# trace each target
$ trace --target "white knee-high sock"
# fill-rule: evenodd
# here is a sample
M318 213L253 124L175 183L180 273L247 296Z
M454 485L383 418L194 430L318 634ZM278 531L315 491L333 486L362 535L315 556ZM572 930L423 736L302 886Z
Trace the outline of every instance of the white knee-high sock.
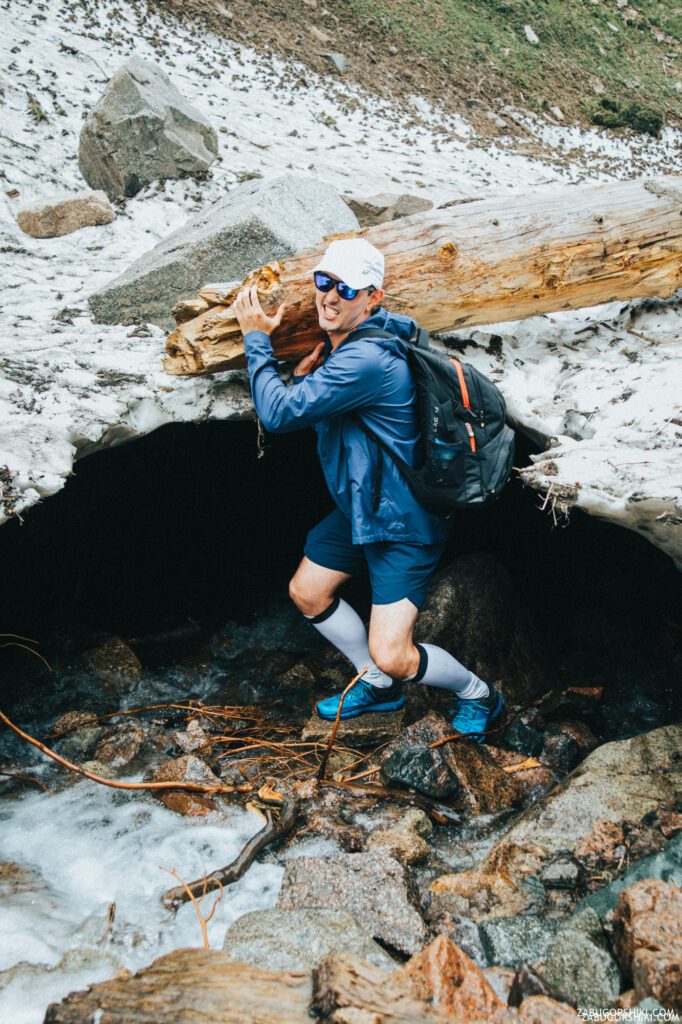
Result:
M355 667L358 672L366 665L370 666L363 676L364 680L379 688L386 688L392 685L392 678L380 670L371 658L368 645L367 631L360 617L347 602L337 597L326 611L317 616L308 618L322 636L334 645Z
M420 664L417 672L407 680L450 690L461 699L485 699L489 694L489 686L442 648L429 644L416 644L420 657Z

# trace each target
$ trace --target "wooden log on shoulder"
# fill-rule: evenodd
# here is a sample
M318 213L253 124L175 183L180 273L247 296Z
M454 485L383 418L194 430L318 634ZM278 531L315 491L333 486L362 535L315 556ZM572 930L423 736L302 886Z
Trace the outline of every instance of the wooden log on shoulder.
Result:
M682 285L682 175L671 175L653 179L585 186L570 186L522 197L500 197L418 214L358 232L385 254L386 307L412 316L424 327L434 332L524 318L531 315L647 296L666 297ZM312 250L253 270L241 283L230 286L217 305L177 328L168 338L165 368L170 374L198 375L245 366L242 337L231 305L240 287L256 283L264 308L270 313L283 301L288 306L284 321L273 337L274 352L283 360L300 358L320 340L311 275L329 239Z

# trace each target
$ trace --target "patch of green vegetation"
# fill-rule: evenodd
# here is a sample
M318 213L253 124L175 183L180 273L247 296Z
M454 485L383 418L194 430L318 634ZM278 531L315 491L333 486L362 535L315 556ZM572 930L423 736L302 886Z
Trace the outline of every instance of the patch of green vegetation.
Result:
M659 136L663 123L663 118L660 113L644 107L637 103L620 104L607 98L602 98L596 106L592 108L590 115L591 122L596 125L616 129L626 127L638 132Z
M410 0L347 0L361 31L383 35L386 46L397 46L402 61L420 63L426 58L442 79L442 93L452 90L463 96L524 106L538 112L549 106L558 105L569 119L601 113L588 102L611 96L618 110L604 110L604 115L621 113L621 124L648 133L658 124L682 122L682 96L675 88L682 60L682 7L679 0L631 0L627 7L619 9L614 0ZM526 25L537 35L538 43L531 42Z

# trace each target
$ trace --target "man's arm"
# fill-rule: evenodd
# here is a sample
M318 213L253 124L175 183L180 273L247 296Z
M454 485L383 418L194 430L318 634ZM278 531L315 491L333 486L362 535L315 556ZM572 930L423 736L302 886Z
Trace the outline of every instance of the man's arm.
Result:
M333 359L311 372L321 361L320 345L298 365L306 374L294 388L287 388L280 379L269 336L281 322L285 307L281 305L274 316L265 315L258 299L257 290L254 286L240 292L234 304L234 310L243 333L253 400L258 415L266 428L273 432L286 432L310 426L326 417L359 407L371 401L379 393L384 373L379 351L367 346L351 345L338 350Z
M325 364L303 378L295 387L287 388L280 379L269 336L260 330L247 333L244 339L253 399L256 410L266 429L275 432L286 432L311 426L320 420L367 404L378 395L383 380L384 372L379 353L369 346L354 344L339 348Z

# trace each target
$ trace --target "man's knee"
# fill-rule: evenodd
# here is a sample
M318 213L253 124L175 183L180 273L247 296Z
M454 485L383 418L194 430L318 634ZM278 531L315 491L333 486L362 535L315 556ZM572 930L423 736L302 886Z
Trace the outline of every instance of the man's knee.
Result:
M370 653L374 662L381 671L396 679L402 679L412 675L417 671L418 653L412 644L408 646L392 644L383 640L370 641Z
M300 572L294 575L289 584L289 596L298 609L307 617L314 617L324 611L328 606L331 599L327 593L308 586L305 579Z

